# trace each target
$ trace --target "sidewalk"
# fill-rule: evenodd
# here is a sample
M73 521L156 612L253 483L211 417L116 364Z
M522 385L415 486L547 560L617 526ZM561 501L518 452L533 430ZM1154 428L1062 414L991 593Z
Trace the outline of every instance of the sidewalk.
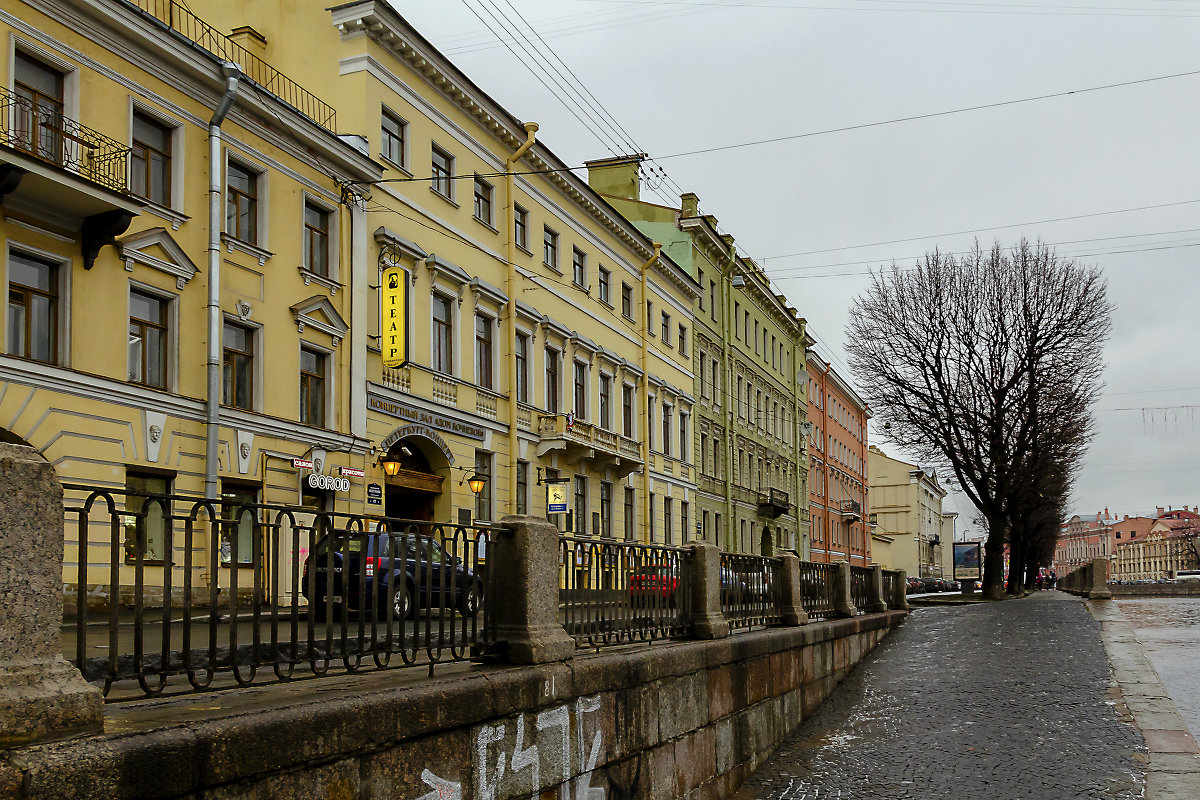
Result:
M1146 750L1160 745L1150 730L1144 738L1119 700L1100 625L1082 601L1058 592L1041 592L1022 600L948 608L919 608L856 669L810 719L744 785L738 796L777 800L908 798L932 799L1130 800L1143 797L1153 800L1200 797L1186 788L1196 776L1165 775L1161 769L1185 767L1179 754L1167 759ZM1149 680L1155 671L1116 658L1118 679L1138 671L1139 680ZM1147 689L1146 699L1163 712L1165 694ZM1169 747L1185 748L1177 735L1167 737ZM1124 641L1128 659L1137 642Z

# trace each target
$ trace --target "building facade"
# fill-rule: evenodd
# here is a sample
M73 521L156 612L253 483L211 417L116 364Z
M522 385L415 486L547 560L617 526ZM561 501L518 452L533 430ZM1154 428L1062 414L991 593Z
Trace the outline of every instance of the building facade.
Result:
M811 531L811 559L818 562L848 561L855 565L865 565L872 560L872 511L868 488L869 465L866 421L870 418L870 411L845 378L810 349L806 355L808 391L808 458Z
M9 4L0 16L5 35L4 115L0 118L4 315L0 331L0 440L33 445L51 462L64 483L151 494L178 493L360 512L365 483L342 474L363 467L370 449L364 402L354 384L367 345L365 325L352 327L353 298L369 283L362 206L346 201L341 186L381 178L382 166L337 135L333 108L179 7L172 11L177 30L143 8L165 12L169 5L33 0ZM251 527L233 526L211 555L202 535L191 541L148 516L145 526L124 523L122 572L140 558L147 566L145 581L162 583L163 565L192 548L201 564L218 557L221 571L249 566ZM96 564L88 583L108 581L110 533L106 520L90 532L85 553L75 528L68 526L63 583L73 584L81 561ZM350 491L311 489L303 478L313 471L337 477ZM184 27L207 42L203 48L180 32Z
M804 372L805 322L752 260L737 255L733 237L719 233L715 216L700 214L697 195L684 193L678 209L640 199L640 155L589 162L589 183L609 203L647 235L663 244L664 251L694 279L701 290L692 310L691 347L697 404L693 446L698 477L696 536L730 551L771 555L781 548L807 554L808 518L804 427L807 421Z
M1097 558L1110 558L1113 553L1114 541L1114 525L1118 520L1106 509L1093 515L1074 515L1062 525L1056 548L1053 567L1058 575L1064 575ZM1148 528L1143 529L1137 518L1131 521L1127 519L1124 534L1131 539L1136 539L1139 532L1148 534Z
M1200 566L1197 556L1197 538L1200 534L1200 524L1196 519L1168 517L1154 519L1145 535L1115 543L1111 579L1121 581L1158 580L1174 578L1180 570L1194 570Z
M568 482L570 528L578 534L680 544L696 522L692 310L700 291L698 283L610 206L537 138L537 125L518 120L383 2L368 1L280 10L278 4L201 0L190 7L219 20L223 29L252 31L255 47L333 101L342 133L356 136L385 168L382 181L356 186L368 199L366 260L375 265L368 287L353 298L368 330L358 382L366 402L367 483L375 487L375 509L399 518L494 521L510 513L546 514L546 480ZM400 268L408 287L407 361L384 360L384 346L393 344L393 320L381 313L380 270ZM464 480L473 474L487 478L477 496ZM398 466L395 476L383 473L384 462Z
M934 472L888 456L875 445L868 450L871 502L876 521L876 536L887 539L888 563L884 564L877 555L876 561L886 568L906 570L909 575L921 577L953 577L952 557L953 539L944 539L947 528L952 538L954 514L943 513L942 503L946 494Z

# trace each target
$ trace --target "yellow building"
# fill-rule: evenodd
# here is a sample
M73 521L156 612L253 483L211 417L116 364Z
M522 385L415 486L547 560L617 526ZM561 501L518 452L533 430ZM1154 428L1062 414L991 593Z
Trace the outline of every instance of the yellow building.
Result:
M367 0L326 8L308 3L198 0L189 7L253 42L262 54L336 105L339 132L360 136L386 169L382 181L372 186L366 221L371 261L405 270L410 300L408 364L385 367L380 345L390 343L391 330L381 327L379 290L356 293L353 314L367 314L366 373L361 382L373 459L367 481L378 488L375 509L402 518L496 520L509 513L546 514L546 488L538 478L567 479L573 528L579 533L681 544L696 521L693 475L691 313L700 286L536 139L537 125L516 119L406 23L387 3ZM477 497L463 481L474 473L488 478ZM385 476L379 461L394 465L396 475Z
M9 2L0 16L5 45L0 180L3 208L4 324L0 328L0 440L34 445L53 464L62 480L122 490L231 497L347 511L362 510L366 482L341 472L364 468L371 445L361 389L366 361L366 324L350 325L370 281L364 209L347 201L341 187L377 180L381 166L336 133L334 109L250 52L170 2L143 3L163 20L129 3ZM206 544L168 539L161 524L125 530L124 555L154 565L193 546L207 562ZM91 577L105 582L109 539L106 519L89 537L88 562L99 566ZM68 526L64 583L73 583L79 558L77 532ZM305 478L313 471L337 478L334 489L310 489ZM240 542L237 562L249 561L249 539ZM226 567L236 544L220 544ZM313 470L297 469L294 459L312 462ZM149 569L146 582L162 581Z
M873 444L868 451L868 473L870 484L870 506L873 525L872 560L887 569L902 569L912 576L952 577L952 543L955 514L943 514L942 502L947 492L941 487L936 475L913 464L889 457Z

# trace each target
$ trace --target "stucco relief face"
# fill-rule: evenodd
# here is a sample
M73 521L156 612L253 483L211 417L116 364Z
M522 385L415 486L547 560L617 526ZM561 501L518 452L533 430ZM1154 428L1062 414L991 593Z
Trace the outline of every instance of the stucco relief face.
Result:
M249 458L251 453L251 446L247 443L242 443L239 449L240 454L243 459Z
M324 461L323 458L318 457L313 459L314 472L319 473L323 473L323 465Z
M160 440L162 435L162 428L158 425L151 425L149 429L149 436L151 443L157 444Z

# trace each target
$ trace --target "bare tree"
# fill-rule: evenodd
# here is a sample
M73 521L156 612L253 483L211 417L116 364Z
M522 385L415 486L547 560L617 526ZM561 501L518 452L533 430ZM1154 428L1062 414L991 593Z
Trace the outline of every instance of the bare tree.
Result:
M1100 390L1101 350L1110 330L1111 309L1100 270L1058 258L1051 248L1022 241L1008 251L997 244L985 251L978 247L959 259L933 251L908 270L895 265L874 275L870 287L853 305L847 328L849 362L858 384L892 441L925 463L947 468L987 522L984 567L984 594L997 599L1003 592L1003 550L1007 534L1012 552L1025 554L1032 528L1027 513L1044 502L1061 506L1075 465L1092 433L1091 408Z

